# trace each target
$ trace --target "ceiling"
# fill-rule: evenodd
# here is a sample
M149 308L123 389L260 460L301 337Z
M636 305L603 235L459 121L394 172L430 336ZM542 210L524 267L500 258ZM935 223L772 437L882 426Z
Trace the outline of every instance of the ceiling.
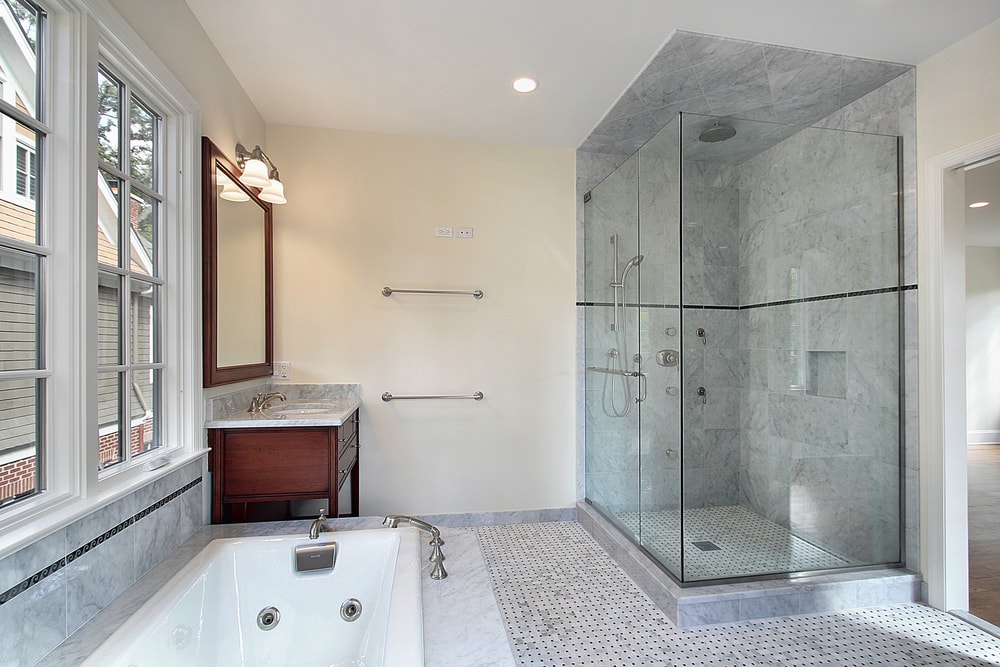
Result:
M675 29L913 65L1000 17L998 0L775 0L716 0L710 3L671 0L343 0L185 0L267 123L568 148L577 148ZM511 80L525 75L537 78L540 87L532 94L512 92Z

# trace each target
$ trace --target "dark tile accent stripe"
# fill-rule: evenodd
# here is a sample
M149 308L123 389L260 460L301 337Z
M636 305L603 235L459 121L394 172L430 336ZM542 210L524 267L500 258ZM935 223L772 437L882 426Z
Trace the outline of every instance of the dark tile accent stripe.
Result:
M4 604L82 556L98 546L183 494L202 483L202 478L198 477L172 493L124 520L88 542L74 549L61 558L35 573L21 582L0 594L0 605Z
M911 284L898 287L891 287L801 298L737 306L733 305L708 305L684 304L682 309L717 310L745 310L777 306L837 299L916 290L919 285ZM675 309L681 307L676 304L661 304L627 303L625 307L656 308L671 308ZM612 302L600 302L578 301L576 306L614 306Z

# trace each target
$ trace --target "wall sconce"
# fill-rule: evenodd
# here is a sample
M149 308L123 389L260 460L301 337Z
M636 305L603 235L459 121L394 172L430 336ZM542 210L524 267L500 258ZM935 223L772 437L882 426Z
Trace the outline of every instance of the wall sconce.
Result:
M262 189L259 195L261 200L276 204L283 204L287 202L283 192L283 185L280 180L278 170L271 160L257 144L252 151L248 151L241 143L237 143L236 148L237 165L243 171L239 179L245 185Z

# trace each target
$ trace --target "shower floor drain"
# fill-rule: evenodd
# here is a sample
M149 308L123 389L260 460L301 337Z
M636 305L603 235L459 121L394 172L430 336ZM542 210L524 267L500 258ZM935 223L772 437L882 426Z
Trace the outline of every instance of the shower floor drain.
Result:
M712 551L721 550L721 547L717 546L717 545L710 541L698 541L696 542L692 542L692 545L696 547L702 551Z

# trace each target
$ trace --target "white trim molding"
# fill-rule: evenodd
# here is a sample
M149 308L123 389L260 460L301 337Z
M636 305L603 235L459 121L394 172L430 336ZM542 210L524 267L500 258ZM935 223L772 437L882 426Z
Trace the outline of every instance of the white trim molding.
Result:
M965 366L965 338L964 167L1000 153L1000 134L929 159L924 164L921 211L918 217L919 327L919 415L921 507L921 560L928 604L943 610L969 610L968 555Z

